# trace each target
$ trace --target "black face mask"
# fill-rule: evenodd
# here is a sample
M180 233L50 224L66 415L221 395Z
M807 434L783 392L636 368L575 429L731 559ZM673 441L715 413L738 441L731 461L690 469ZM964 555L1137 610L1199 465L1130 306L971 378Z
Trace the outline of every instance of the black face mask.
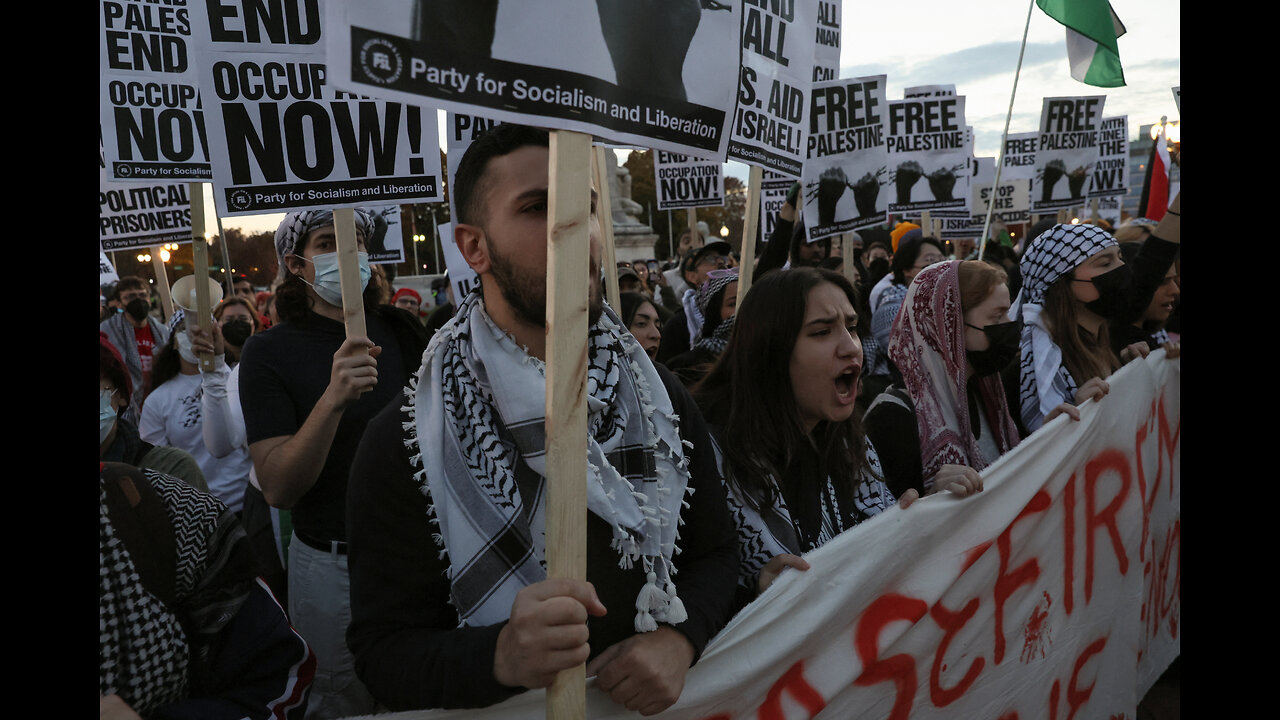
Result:
M146 299L140 298L136 298L125 305L125 311L137 321L141 321L145 319L149 313L150 307L149 303Z
M1125 264L1096 276L1090 280L1099 292L1099 298L1084 304L1088 309L1102 317L1109 320L1118 318L1125 311L1128 304L1127 291L1131 284L1132 278L1132 269L1130 265Z
M252 333L252 324L247 320L243 318L234 318L226 321L221 327L221 332L226 343L238 347L242 347L247 339Z
M886 258L878 257L869 264L868 270L870 278L877 281L885 276L890 271L890 261Z
M976 377L985 377L1002 371L1015 359L1018 353L1023 324L1021 320L988 325L982 328L965 323L967 327L981 330L987 338L989 344L987 349L979 351L966 351L967 358L972 366Z

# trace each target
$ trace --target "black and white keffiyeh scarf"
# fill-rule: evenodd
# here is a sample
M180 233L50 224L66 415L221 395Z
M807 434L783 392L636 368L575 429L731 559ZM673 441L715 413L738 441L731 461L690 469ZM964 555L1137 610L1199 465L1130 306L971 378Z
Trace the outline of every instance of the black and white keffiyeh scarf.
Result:
M465 298L453 319L434 336L423 356L423 365L406 390L407 439L412 465L422 467L413 477L430 502L429 517L440 532L434 536L448 562L451 601L458 613L460 626L488 626L507 619L517 591L545 578L545 367L491 321L478 288ZM588 335L588 510L609 523L623 569L641 563L647 579L637 598L636 632L653 631L659 622L678 624L688 618L672 578L680 511L689 488L687 462L672 404L650 359L608 306Z
M1054 282L1097 253L1117 243L1111 235L1101 228L1091 225L1056 224L1033 240L1020 261L1023 284L1010 312L1010 317L1017 318L1020 313L1024 323L1020 344L1020 400L1021 412L1029 432L1040 426L1038 422L1027 422L1029 418L1043 418L1060 402L1063 392L1068 398L1073 397L1078 385L1062 363L1062 350L1053 340L1041 315L1046 291ZM1053 391L1055 384L1061 389L1061 393Z
M714 438L712 445L723 476L730 479L725 483L728 505L738 538L740 562L738 582L740 586L755 590L759 572L773 557L785 553L801 555L824 545L840 533L896 504L896 500L883 481L883 471L874 446L868 437L865 441L867 463L863 467L859 483L854 487L852 523L847 522L838 502L834 484L829 476L821 493L821 527L815 542L805 542L781 491L777 492L773 506L762 511L758 504L745 493L726 470L722 453Z

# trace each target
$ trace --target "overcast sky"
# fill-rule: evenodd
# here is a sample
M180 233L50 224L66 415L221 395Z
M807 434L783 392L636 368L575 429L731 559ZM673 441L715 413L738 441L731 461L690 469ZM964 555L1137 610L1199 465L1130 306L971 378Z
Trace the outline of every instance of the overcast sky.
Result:
M901 98L905 88L917 85L952 84L966 99L966 122L975 127L975 155L995 157L1004 125L1029 4L1028 0L979 0L973 3L950 0L842 0L841 78L886 73L889 99ZM1031 13L1027 44L1009 128L1010 133L1035 131L1044 97L1106 94L1104 116L1128 115L1130 138L1135 140L1140 125L1158 122L1162 115L1179 119L1171 88L1180 85L1180 5L1156 0L1112 0L1112 6L1128 31L1118 41L1127 87L1106 89L1089 86L1071 79L1067 59L1064 28L1037 7ZM224 218L224 227L243 227L248 233L275 228L283 214ZM747 165L729 161L725 173L747 180Z

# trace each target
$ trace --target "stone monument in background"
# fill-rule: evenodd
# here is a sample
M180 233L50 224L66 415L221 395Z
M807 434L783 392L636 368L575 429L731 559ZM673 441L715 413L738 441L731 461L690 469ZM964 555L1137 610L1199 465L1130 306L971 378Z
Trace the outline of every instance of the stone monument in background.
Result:
M611 212L616 260L632 262L654 258L654 247L659 237L650 226L641 223L638 216L645 209L631 198L631 175L629 169L618 165L617 157L613 149L606 147L605 152L608 166L613 168L613 173L609 176L611 204Z

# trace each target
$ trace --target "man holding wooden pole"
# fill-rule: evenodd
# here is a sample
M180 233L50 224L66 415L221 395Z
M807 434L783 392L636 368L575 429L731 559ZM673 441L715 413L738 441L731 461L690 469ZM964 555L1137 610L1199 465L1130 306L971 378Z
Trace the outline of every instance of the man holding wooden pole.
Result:
M559 672L587 663L586 674L618 704L650 716L678 700L687 670L728 617L736 573L736 542L705 425L690 396L670 373L655 366L601 298L601 232L594 205L590 216L590 278L548 278L549 139L546 131L503 122L475 141L462 158L453 189L458 215L454 239L481 282L433 339L407 401L390 404L370 424L353 465L349 492L352 622L348 636L360 677L380 703L394 710L488 706L529 688L549 687ZM549 283L581 283L589 327L586 342L587 446L586 537L587 581L548 576L547 487L546 428L562 424L544 419L548 349L547 295Z

